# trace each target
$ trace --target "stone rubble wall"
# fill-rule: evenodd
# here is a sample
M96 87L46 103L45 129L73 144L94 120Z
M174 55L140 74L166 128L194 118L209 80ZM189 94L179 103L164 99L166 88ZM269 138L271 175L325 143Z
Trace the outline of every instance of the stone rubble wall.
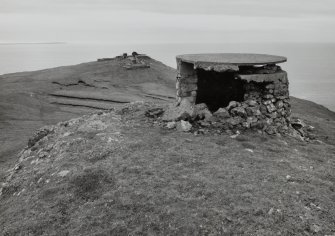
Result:
M285 73L281 73L282 78L271 82L257 82L253 81L247 82L244 86L245 92L244 101L240 102L233 101L225 108L231 117L228 119L228 123L237 128L252 128L263 129L270 134L287 132L289 126L291 111L289 96L287 74Z
M291 108L289 98L288 81L286 72L282 71L280 73L270 74L266 75L269 77L273 76L276 79L269 82L259 82L251 81L246 83L244 87L245 90L244 101L240 103L237 103L237 106L229 111L231 115L236 117L237 115L243 118L240 123L244 128L257 127L261 129L264 129L271 134L279 132L282 133L287 131L289 124L289 120L291 113Z
M182 62L179 60L177 60L177 66L178 72L176 84L177 96L177 103L180 104L182 100L188 100L188 102L192 105L194 105L196 100L197 92L198 87L197 89L198 78L193 64L189 63Z
M208 110L202 108L201 111L206 110L206 119L213 124L224 124L230 128L251 128L262 129L270 134L287 132L290 122L290 116L291 112L289 96L287 73L278 66L272 65L259 68L248 67L247 69L244 68L238 72L234 71L236 79L245 80L244 91L245 89L244 101L231 101L227 107L221 108L216 112L213 113L213 118L208 120ZM201 105L203 108L203 104L195 104L197 95L197 84L198 80L195 66L191 63L187 63L177 60L177 64L179 73L177 77L176 87L177 91L177 106L180 104L188 104L195 108ZM192 116L197 115L193 112Z

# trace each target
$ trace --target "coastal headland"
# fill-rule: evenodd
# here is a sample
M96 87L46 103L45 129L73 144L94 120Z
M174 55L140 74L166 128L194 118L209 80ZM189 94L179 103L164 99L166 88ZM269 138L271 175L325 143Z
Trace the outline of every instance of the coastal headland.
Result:
M247 130L243 132L217 132L203 128L185 130L179 127L169 127L161 119L162 111L175 100L175 86L176 70L144 55L140 60L145 64L132 66L128 61L118 57L100 61L30 72L0 75L0 180L1 184L0 209L0 232L4 235L223 235L237 234L252 235L331 235L335 233L335 113L313 102L291 97L292 116L307 125L312 139L306 140L284 135L273 135Z

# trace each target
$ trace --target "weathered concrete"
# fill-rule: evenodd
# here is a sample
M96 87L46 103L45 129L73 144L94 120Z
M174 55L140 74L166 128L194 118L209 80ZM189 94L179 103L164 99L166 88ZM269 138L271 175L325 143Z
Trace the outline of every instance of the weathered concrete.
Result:
M183 62L195 64L202 63L208 63L212 65L218 65L216 64L225 65L234 65L238 66L245 65L243 66L250 65L261 65L276 64L286 62L287 58L279 56L270 55L262 54L252 54L230 53L214 53L210 54L194 54L178 55L176 59Z
M233 72L234 71L239 71L239 67L235 65L221 64L215 64L207 62L208 63L202 62L195 62L194 67L196 69L203 69L207 71L215 71L220 72L229 71Z
M257 82L275 82L280 81L284 83L287 83L287 74L285 71L282 71L271 74L238 74L236 75L238 79L244 80L248 82L252 81Z

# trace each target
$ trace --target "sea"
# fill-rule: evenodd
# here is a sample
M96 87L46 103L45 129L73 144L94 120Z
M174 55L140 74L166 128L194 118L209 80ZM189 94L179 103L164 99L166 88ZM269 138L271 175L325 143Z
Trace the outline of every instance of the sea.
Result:
M281 64L282 68L288 72L290 87L290 95L300 98L309 100L325 106L330 110L335 111L335 43L211 43L154 43L148 44L92 43L33 43L27 44L23 43L21 44L0 44L0 75L8 73L37 70L67 65L72 65L90 61L94 61L98 58L106 58L132 52L143 53L172 67L176 68L175 56L180 54L195 53L251 53L272 54L288 57L288 62Z

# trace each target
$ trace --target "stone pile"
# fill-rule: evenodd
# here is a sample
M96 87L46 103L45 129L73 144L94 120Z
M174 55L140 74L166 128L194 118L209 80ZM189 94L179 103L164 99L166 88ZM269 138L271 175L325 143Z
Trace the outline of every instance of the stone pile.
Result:
M185 112L180 115L178 119L172 120L166 120L167 114L170 110L159 107L147 109L144 116L149 117L152 123L170 130L176 129L177 131L194 133L195 135L202 134L234 134L239 134L243 131L250 129L261 133L265 133L271 135L279 134L288 135L306 141L315 141L317 136L313 133L314 127L308 125L301 120L296 118L290 118L288 113L279 111L288 103L288 100L279 100L276 102L271 101L272 105L266 105L268 100L264 100L261 96L257 99L249 99L243 102L231 101L228 106L219 109L212 113L204 103L194 105L191 113ZM290 106L288 105L286 111L290 111Z

